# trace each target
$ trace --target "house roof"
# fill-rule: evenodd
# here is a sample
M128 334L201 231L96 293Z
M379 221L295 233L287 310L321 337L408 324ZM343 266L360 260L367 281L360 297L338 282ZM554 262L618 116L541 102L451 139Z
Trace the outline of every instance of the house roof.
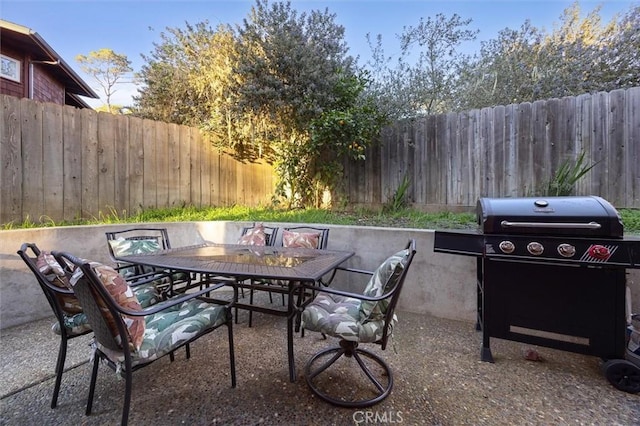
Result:
M17 49L29 53L34 61L40 61L51 66L51 72L60 82L64 84L69 96L75 101L88 108L88 106L78 95L90 98L98 99L99 97L93 90L64 60L38 33L26 27L7 21L0 19L0 38L3 44L10 45Z

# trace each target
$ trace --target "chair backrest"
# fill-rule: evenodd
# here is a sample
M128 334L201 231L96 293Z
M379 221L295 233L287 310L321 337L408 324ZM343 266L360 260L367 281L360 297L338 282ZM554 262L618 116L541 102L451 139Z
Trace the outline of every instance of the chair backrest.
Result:
M122 254L138 254L151 252L159 250L170 249L171 245L166 228L130 228L125 230L105 232L108 243L109 254L112 261L116 262L115 256Z
M283 233L281 242L283 246L292 246L313 248L320 249L326 249L328 242L330 228L323 228L308 226L283 227Z
M410 266L416 252L414 239L410 239L404 249L385 260L374 273L363 293L369 296L379 297L383 295L388 295L385 299L373 302L367 301L363 301L361 305L361 312L364 306L368 311L367 315L383 315L385 327L384 325L383 335L379 342L384 350L390 334L396 307Z
M76 257L68 253L54 251L53 254L60 263L66 264L65 271L67 277L72 284L73 290L78 298L91 325L96 339L104 347L117 351L125 351L125 356L129 356L130 352L128 345L122 345L118 342L127 342L129 338L127 327L120 313L115 307L116 302L106 289L96 274L90 262Z
M251 226L247 226L242 228L241 233L241 238L248 235L252 232L257 228L261 228L264 233L265 241L264 245L268 246L272 246L276 244L276 239L279 228L275 227L264 226L263 224L257 224L255 223ZM251 244L249 241L247 244Z
M60 328L60 332L66 334L66 328L64 322L64 315L70 316L82 312L81 305L74 293L68 286L68 282L65 275L56 273L56 270L62 271L62 266L58 265L54 257L49 253L43 252L33 243L24 243L17 252L32 272L45 295L59 323ZM40 263L42 267L38 267Z

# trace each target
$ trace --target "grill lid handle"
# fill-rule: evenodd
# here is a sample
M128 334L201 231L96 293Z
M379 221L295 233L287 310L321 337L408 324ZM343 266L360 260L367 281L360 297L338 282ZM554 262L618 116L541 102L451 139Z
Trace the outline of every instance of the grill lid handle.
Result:
M599 229L603 226L596 222L582 223L571 223L551 222L553 223L545 222L514 222L503 220L500 225L504 228L516 227L523 228L547 228L570 229Z

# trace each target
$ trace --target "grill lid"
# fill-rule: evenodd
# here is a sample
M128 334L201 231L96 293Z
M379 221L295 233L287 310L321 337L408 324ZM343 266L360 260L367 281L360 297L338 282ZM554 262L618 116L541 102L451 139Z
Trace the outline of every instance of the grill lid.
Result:
M567 197L513 198L479 198L477 206L478 222L480 226L480 230L486 234L524 234L605 237L623 238L623 226L621 218L616 209L607 201L600 197L594 196L565 196Z

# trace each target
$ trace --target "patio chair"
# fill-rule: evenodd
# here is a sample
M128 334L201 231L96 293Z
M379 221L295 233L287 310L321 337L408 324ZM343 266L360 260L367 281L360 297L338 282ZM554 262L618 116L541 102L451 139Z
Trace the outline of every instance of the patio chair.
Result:
M280 243L281 247L296 247L318 249L326 249L328 242L330 228L307 226L294 226L292 227L284 227ZM281 280L260 280L258 283L269 286L276 286L281 288L282 305L285 306L285 290L288 290L289 282ZM254 288L250 290L250 304L253 304ZM249 313L249 326L252 327L252 312ZM268 290L269 294L269 301L273 304L272 292Z
M46 298L56 318L56 322L52 325L52 331L61 337L55 371L56 376L51 404L51 408L56 408L64 367L69 340L90 333L92 330L82 309L72 290L68 288L68 283L61 267L49 252L42 252L34 243L24 243L17 252L34 275Z
M328 287L312 288L319 293L314 300L303 309L301 321L303 329L314 331L341 339L338 346L322 350L311 357L305 365L305 379L312 392L325 401L338 406L354 408L368 407L380 402L390 394L393 386L393 378L391 370L381 357L371 351L358 347L362 343L376 343L385 349L397 321L395 310L406 276L415 254L415 240L410 240L405 248L388 258L374 272L370 272L351 268L337 268L350 274L365 274L371 276L363 292L359 293L349 292Z
M125 392L121 424L126 425L128 421L132 387L132 373L192 342L222 326L227 325L232 388L236 386L236 382L231 307L237 299L237 291L231 302L222 303L202 296L228 283L224 282L209 283L210 287L188 293L142 308L129 286L112 267L80 259L70 254L62 252L52 252L60 264L72 265L75 269L65 268L65 272L74 291L81 304L94 331L93 355L93 365L86 411L87 416L91 413L99 365L102 360L125 379Z
M52 331L61 337L56 366L56 377L52 399L51 408L56 408L65 363L68 344L68 340L90 333L92 330L80 303L76 298L62 267L50 252L42 251L33 243L23 243L17 252L34 275L45 295L51 307L56 318L56 322L52 326ZM134 290L143 307L161 300L161 296L152 282L156 280L156 276L141 276L131 277L132 281L136 281Z
M158 271L154 268L140 265L129 264L118 260L115 257L128 255L150 253L160 250L171 249L167 228L140 228L136 227L123 230L106 232L106 236L108 244L109 255L112 261L117 265L116 270L126 277L129 275L140 275ZM167 281L159 286L171 295L177 292L183 292L191 286L191 282L197 279L188 273L180 271L171 271L172 282Z
M274 246L276 242L277 236L279 229L278 227L273 227L265 226L261 223L254 223L253 225L242 227L241 234L237 241L237 244L244 245ZM249 311L249 325L251 328L252 320L252 311ZM238 320L237 308L236 306L235 317L236 325ZM241 287L241 295L244 299L244 287ZM252 293L251 293L251 304L253 300Z
M251 226L246 226L242 228L240 236L237 243L243 245L252 245L271 246L275 245L276 240L279 229L278 227L273 227L265 226L261 223L255 223Z

